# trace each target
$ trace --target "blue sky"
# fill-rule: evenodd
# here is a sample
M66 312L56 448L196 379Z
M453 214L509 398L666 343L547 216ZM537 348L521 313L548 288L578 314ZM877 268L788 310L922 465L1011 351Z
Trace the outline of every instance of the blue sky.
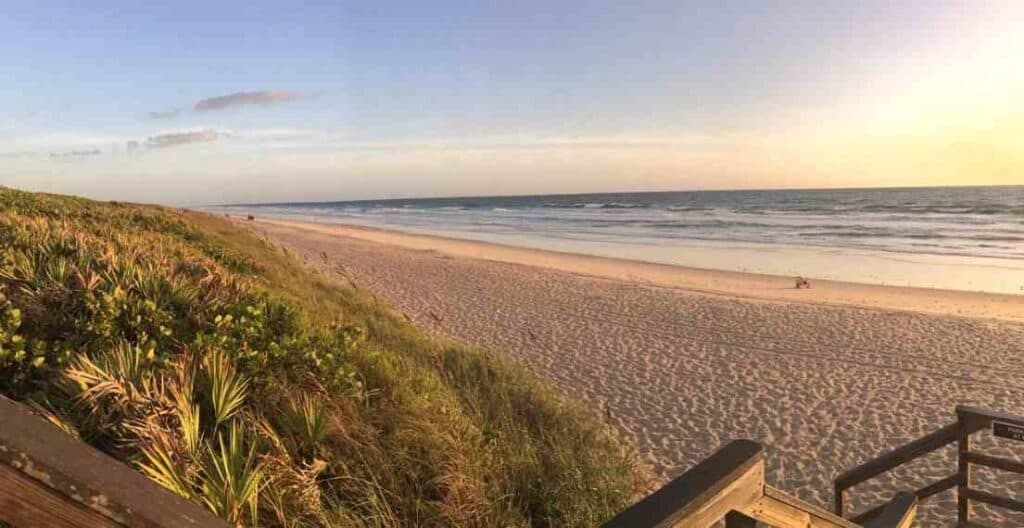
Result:
M1011 2L515 2L131 3L23 2L8 2L0 22L0 184L108 198L177 203L265 200L305 200L432 195L756 187L796 187L1013 182L1020 174L1020 105L1012 95L1020 85L1022 4Z

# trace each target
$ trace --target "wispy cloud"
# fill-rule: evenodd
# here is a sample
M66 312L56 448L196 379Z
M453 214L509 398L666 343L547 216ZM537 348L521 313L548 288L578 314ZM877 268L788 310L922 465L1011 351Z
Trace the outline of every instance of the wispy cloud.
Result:
M256 105L265 106L295 100L301 98L297 93L283 91L264 90L260 91L239 92L226 95L208 98L197 101L194 106L194 110L199 111L205 111L222 109L234 106L251 105Z
M96 148L104 148L111 145L122 143L132 137L123 135L108 135L85 130L66 130L68 131L52 132L37 134L19 135L0 143L0 148L9 146L10 150L35 152L39 153L76 150L86 150Z
M166 119L175 117L179 115L181 111L177 109L166 111L159 111L149 112L148 116L153 119Z
M12 151L8 152L0 152L0 158L9 159L15 159L33 157L37 154L35 152L27 151Z
M149 137L146 142L146 145L152 148L159 148L170 147L194 143L201 143L212 142L222 137L230 135L230 131L219 130L208 128L180 131L173 131L165 132Z
M311 130L302 128L255 128L257 129L243 130L239 131L238 137L242 139L263 140L304 138L315 137L316 133Z
M48 155L53 159L64 159L88 157L100 155L101 153L100 149L93 148L95 149L83 150L77 150L58 152L52 152Z
M266 139L282 141L269 141L267 146L278 149L314 149L364 151L412 150L448 151L536 150L553 150L584 149L603 150L648 149L701 150L730 148L743 143L742 138L730 136L688 135L645 136L532 136L524 135L434 138L427 138L385 141L363 140L311 133L307 135L301 135L274 137L268 134Z

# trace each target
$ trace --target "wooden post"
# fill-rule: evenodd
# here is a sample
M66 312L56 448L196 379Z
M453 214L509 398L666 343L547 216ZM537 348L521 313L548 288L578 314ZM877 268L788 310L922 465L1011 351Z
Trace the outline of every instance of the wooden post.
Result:
M727 514L725 518L725 528L756 528L756 520L741 513L736 511L732 511Z
M961 431L958 443L958 473L959 481L957 487L957 518L959 526L965 526L969 522L970 512L969 494L970 474L970 465L968 457L970 442L970 433L966 425L966 417L958 411L958 423L961 427Z

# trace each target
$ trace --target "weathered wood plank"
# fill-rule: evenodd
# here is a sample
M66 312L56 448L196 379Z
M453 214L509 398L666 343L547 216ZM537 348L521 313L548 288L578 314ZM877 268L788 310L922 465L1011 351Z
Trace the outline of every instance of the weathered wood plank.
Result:
M947 425L929 434L890 451L863 464L845 472L835 479L836 488L844 490L863 482L878 475L956 441L964 434L969 434L978 430L966 432L958 421Z
M999 411L994 411L976 407L960 405L956 407L956 412L958 416L980 420L980 428L988 427L992 421L997 421L1024 426L1024 416L1016 415Z
M676 521L666 524L655 526L695 528L711 527L721 520L731 511L740 511L762 496L764 485L764 460L757 463L713 496L706 502L685 515L678 517Z
M227 528L226 524L198 505L173 494L134 470L61 431L32 413L26 406L0 396L0 464L21 472L60 497L73 501L117 523L132 527L153 528Z
M638 527L667 528L679 525L696 528L710 526L724 517L729 511L740 510L749 503L759 499L764 489L764 457L763 448L755 442L744 440L732 442L648 497L621 513L604 525L605 528L634 528Z
M766 487L765 495L770 497L777 502L784 503L792 507L800 508L811 516L813 522L824 522L838 524L842 526L846 526L852 523L824 509L812 504L806 502L794 496L773 487Z
M916 515L918 499L913 493L905 492L900 492L889 502L879 515L863 526L866 528L909 528L913 523Z
M1024 474L1024 462L987 455L981 453L968 451L965 458L969 463L981 465L1011 472Z
M937 481L914 492L918 500L922 500L949 489L957 486L960 481L960 474L955 474L938 481ZM864 512L853 517L852 520L858 523L864 523L881 513L888 504L887 503Z
M965 456L969 451L969 435L990 426L994 418L1014 423L1024 423L1024 418L970 407L957 406L957 421L931 433L901 446L845 472L834 480L833 508L836 515L845 516L844 493L850 488L901 465L955 442L958 444L958 469L957 474L920 490L915 493L919 500L954 486L958 486L958 519L963 522L969 514L969 503L964 497L969 486L970 468ZM855 520L863 521L877 515L886 505L881 505L855 516Z
M958 522L966 522L969 520L971 509L970 503L966 495L970 482L971 467L967 459L967 455L970 450L970 436L965 430L962 435L958 440L957 447L958 479L956 497L957 495L957 516ZM959 415L959 421L965 422L963 415Z
M744 514L754 518L770 526L781 528L860 528L859 526L830 512L805 502L795 497L770 486L765 486L764 493L761 499L753 503L745 510L741 510Z
M915 496L920 500L925 499L954 487L958 485L961 480L961 475L955 474L944 479L937 481L914 492Z
M122 528L123 526L77 502L56 494L49 488L18 470L4 464L0 464L0 520L14 527L52 528Z
M756 528L757 520L753 518L736 511L733 511L726 514L725 521L725 528Z
M968 499L977 501L1018 512L1024 512L1024 501L1003 497L997 496L993 494L979 490L973 489L968 489L966 495Z

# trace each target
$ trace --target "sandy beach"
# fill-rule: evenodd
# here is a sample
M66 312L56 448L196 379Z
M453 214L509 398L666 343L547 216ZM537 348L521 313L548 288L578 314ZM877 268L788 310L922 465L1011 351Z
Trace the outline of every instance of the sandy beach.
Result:
M1024 414L1024 296L888 287L812 280L812 289L793 289L793 278L702 270L529 249L352 226L262 219L241 223L322 268L325 252L330 275L368 289L427 329L509 354L568 395L585 403L636 446L660 483L666 481L732 439L751 438L768 447L768 481L822 507L831 504L832 479L845 469L953 421L955 404L967 404ZM887 476L855 488L850 496L855 507L877 502L897 488L915 489L954 472L952 447ZM937 526L954 511L952 492L945 492L922 504L919 526ZM1020 498L1024 481L978 469L972 481L1003 495ZM981 434L976 445L985 452L1011 458L1024 458L1024 444L1008 445ZM1024 518L977 506L978 520L1001 525L1024 525Z

